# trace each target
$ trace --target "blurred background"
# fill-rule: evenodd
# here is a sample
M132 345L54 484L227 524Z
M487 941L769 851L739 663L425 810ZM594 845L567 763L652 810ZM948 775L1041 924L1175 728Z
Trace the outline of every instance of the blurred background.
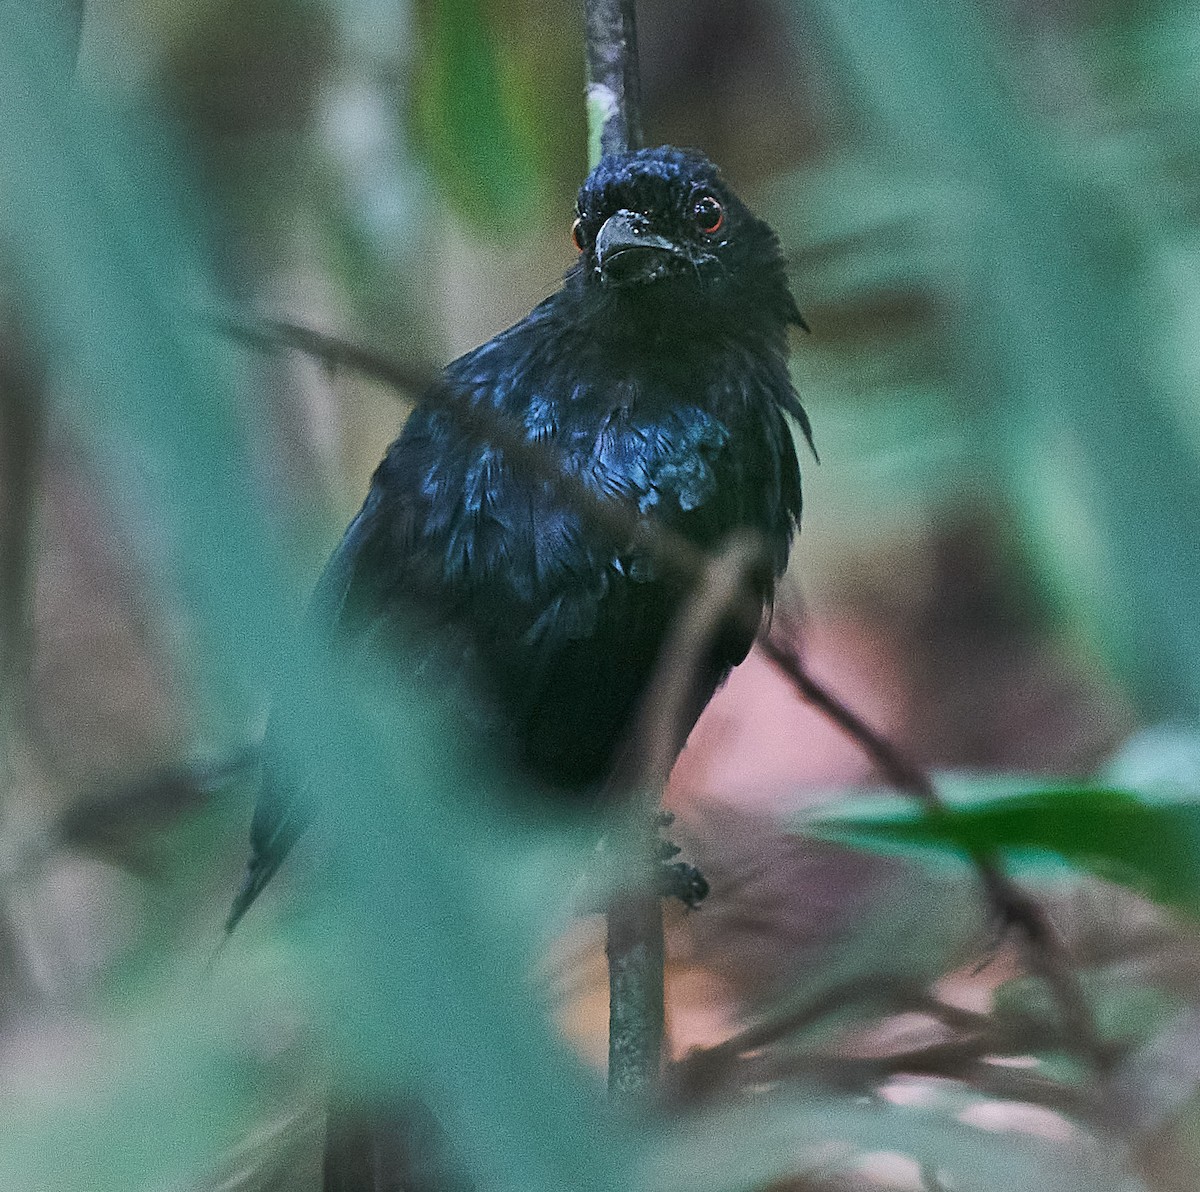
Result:
M906 4L901 0L640 0L638 9L646 142L700 147L782 236L796 296L813 332L793 339L794 381L813 422L820 463L804 457L805 523L780 600L799 618L811 670L901 748L937 772L1196 789L1200 774L1200 490L1200 14L1172 0ZM575 5L533 0L86 0L77 76L91 103L142 132L119 166L163 179L205 245L208 277L183 279L176 316L185 324L266 315L341 336L391 357L419 379L524 315L570 266L574 194L586 171L581 16ZM269 685L254 675L214 690L190 603L158 569L175 548L152 515L138 523L139 473L156 467L137 442L117 443L102 469L103 407L85 431L67 394L84 384L28 326L20 229L6 225L4 552L6 581L0 1050L21 1084L60 1048L69 1071L90 1048L96 1007L155 965L195 974L209 961L243 858L254 785L234 763L262 729ZM852 980L939 989L974 1014L1021 974L1014 948L988 949L984 908L963 868L944 873L809 841L794 832L801 812L879 779L861 753L755 656L737 671L698 725L667 792L683 842L713 880L715 896L698 915L671 914L669 1011L675 1055L710 1047L787 997ZM250 449L248 483L288 565L284 617L298 621L309 588L415 397L292 353L231 346ZM1058 875L1056 913L1120 1038L1133 1051L1185 1027L1199 969L1193 929L1112 885ZM935 1080L891 1097L930 1113L938 1097L962 1097L950 1116L1054 1146L1041 1177L988 1160L995 1187L1068 1187L1065 1164L1090 1188L1100 1131L1057 1103L1025 1117L959 1072L934 1067ZM601 922L593 917L547 929L542 961L560 1027L583 1057L603 1063L606 1011ZM1103 1170L1114 1187L1195 1187L1195 1070ZM897 1145L877 1144L852 1177L872 1187L993 1187L941 1179ZM228 1186L306 1187L292 1172ZM225 1177L175 1173L173 1186L215 1187ZM128 468L129 491L112 482L112 457Z

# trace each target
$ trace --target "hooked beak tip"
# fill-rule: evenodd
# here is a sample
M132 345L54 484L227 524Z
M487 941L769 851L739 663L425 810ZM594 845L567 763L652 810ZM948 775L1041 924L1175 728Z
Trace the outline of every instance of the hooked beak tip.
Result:
M596 272L605 283L619 285L652 281L666 274L671 260L682 255L678 245L653 231L648 219L643 215L623 209L612 216L602 226L595 243Z

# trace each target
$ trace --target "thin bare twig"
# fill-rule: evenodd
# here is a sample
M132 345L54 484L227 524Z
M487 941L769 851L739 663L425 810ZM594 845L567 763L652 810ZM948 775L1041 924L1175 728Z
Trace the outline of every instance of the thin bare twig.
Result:
M759 536L747 530L729 536L719 552L707 558L689 597L675 619L644 696L633 737L625 753L616 780L625 790L639 782L658 790L664 787L699 709L693 707L695 681L718 635L735 615L752 572L763 565L766 550Z
M888 976L865 984L860 978L838 983L803 1005L753 1024L717 1044L692 1052L674 1065L672 1074L677 1093L691 1102L702 1089L719 1083L720 1073L734 1065L742 1057L758 1051L804 1030L848 1005L868 999L886 999L896 1005L907 1005L922 995L920 987L909 979Z
M796 693L844 732L867 755L888 784L917 798L931 815L940 815L946 810L929 777L889 741L869 727L861 717L811 675L793 645L792 625L786 617L776 613L771 632L759 638L760 650L788 680Z
M674 1095L689 1104L732 1087L770 1083L799 1076L814 1077L839 1087L870 1092L897 1075L924 1075L961 1080L987 1095L1039 1104L1078 1118L1102 1121L1103 1105L1095 1089L1081 1088L1037 1073L990 1062L990 1056L1011 1054L1014 1047L1036 1048L1056 1046L1060 1039L1050 1034L1014 1039L988 1015L959 1015L950 1007L929 997L910 981L892 980L863 988L861 979L834 987L805 1007L756 1025L711 1048L692 1053L673 1067ZM898 1008L921 1012L958 1032L953 1036L892 1050L856 1047L854 1038L808 1051L767 1050L774 1044L873 994L887 996Z
M608 1084L610 1095L641 1097L658 1085L664 1029L664 939L661 907L656 888L657 809L663 783L648 770L633 777L632 790L638 792L622 845L626 864L639 863L629 872L633 879L615 899L606 913L610 1006ZM641 145L640 90L636 35L635 0L585 0L585 55L587 70L587 111L590 165L595 166L603 155L634 149Z
M616 153L639 147L642 142L639 77L634 0L585 0L589 158L593 166L603 154Z
M979 876L987 900L1003 927L1018 927L1028 970L1046 982L1058 1007L1071 1049L1090 1062L1098 1074L1102 1074L1108 1062L1090 1009L1065 945L1058 935L1041 904L1005 875L994 855L980 850L969 854ZM780 630L787 627L786 617L775 620L774 632L759 640L764 654L790 682L798 694L838 726L870 757L889 784L919 800L931 818L945 817L947 809L928 774L872 728L810 674L792 642L793 633L782 639Z
M402 392L420 394L433 387L441 371L431 365L403 363L342 339L284 320L265 319L253 321L230 314L216 314L211 317L217 329L246 345L265 352L277 352L282 348L292 348L315 358L332 371L343 367L365 376L373 377Z
M422 369L397 362L381 354L318 331L285 322L222 320L221 326L234 337L263 349L296 348L333 368L347 367L404 393L421 392L424 401L440 401L466 433L492 443L518 471L545 484L567 506L580 516L587 530L627 544L631 549L650 554L666 572L688 580L701 573L709 557L686 539L641 516L632 502L598 496L579 476L565 469L561 457L552 445L529 437L524 427L497 409L467 402L437 384L436 377L428 378L421 389ZM753 626L756 630L761 613L756 599L753 604Z

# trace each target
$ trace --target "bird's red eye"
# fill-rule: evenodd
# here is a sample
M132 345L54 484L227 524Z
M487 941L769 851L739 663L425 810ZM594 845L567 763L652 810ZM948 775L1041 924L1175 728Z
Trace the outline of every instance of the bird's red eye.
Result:
M573 223L571 229L571 238L577 250L581 253L585 250L582 227L582 222L580 218L576 218Z
M711 195L705 195L696 200L692 209L692 214L698 228L706 234L711 235L719 231L723 226L725 219L724 209L719 201Z

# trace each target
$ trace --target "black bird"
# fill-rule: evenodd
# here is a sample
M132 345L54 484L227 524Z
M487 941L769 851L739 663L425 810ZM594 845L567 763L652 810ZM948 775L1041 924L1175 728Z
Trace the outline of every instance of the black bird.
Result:
M560 468L604 500L618 501L708 551L742 527L764 540L770 556L755 587L764 609L786 564L801 508L800 476L789 415L812 445L810 427L786 370L789 325L805 326L789 288L777 237L731 191L711 162L697 153L666 147L608 156L582 185L572 235L580 256L560 289L514 326L450 364L388 449L364 503L326 567L313 597L312 616L339 643L389 649L403 641L405 665L413 666L413 640L432 679L449 671L468 678L474 726L509 753L525 782L578 798L594 794L612 770L689 584L628 538L599 529L546 478L516 465L486 428L486 418L555 451ZM272 875L305 825L307 811L268 770L253 822L251 860L227 924L233 927ZM731 624L710 650L692 692L690 725L751 644L754 632Z

